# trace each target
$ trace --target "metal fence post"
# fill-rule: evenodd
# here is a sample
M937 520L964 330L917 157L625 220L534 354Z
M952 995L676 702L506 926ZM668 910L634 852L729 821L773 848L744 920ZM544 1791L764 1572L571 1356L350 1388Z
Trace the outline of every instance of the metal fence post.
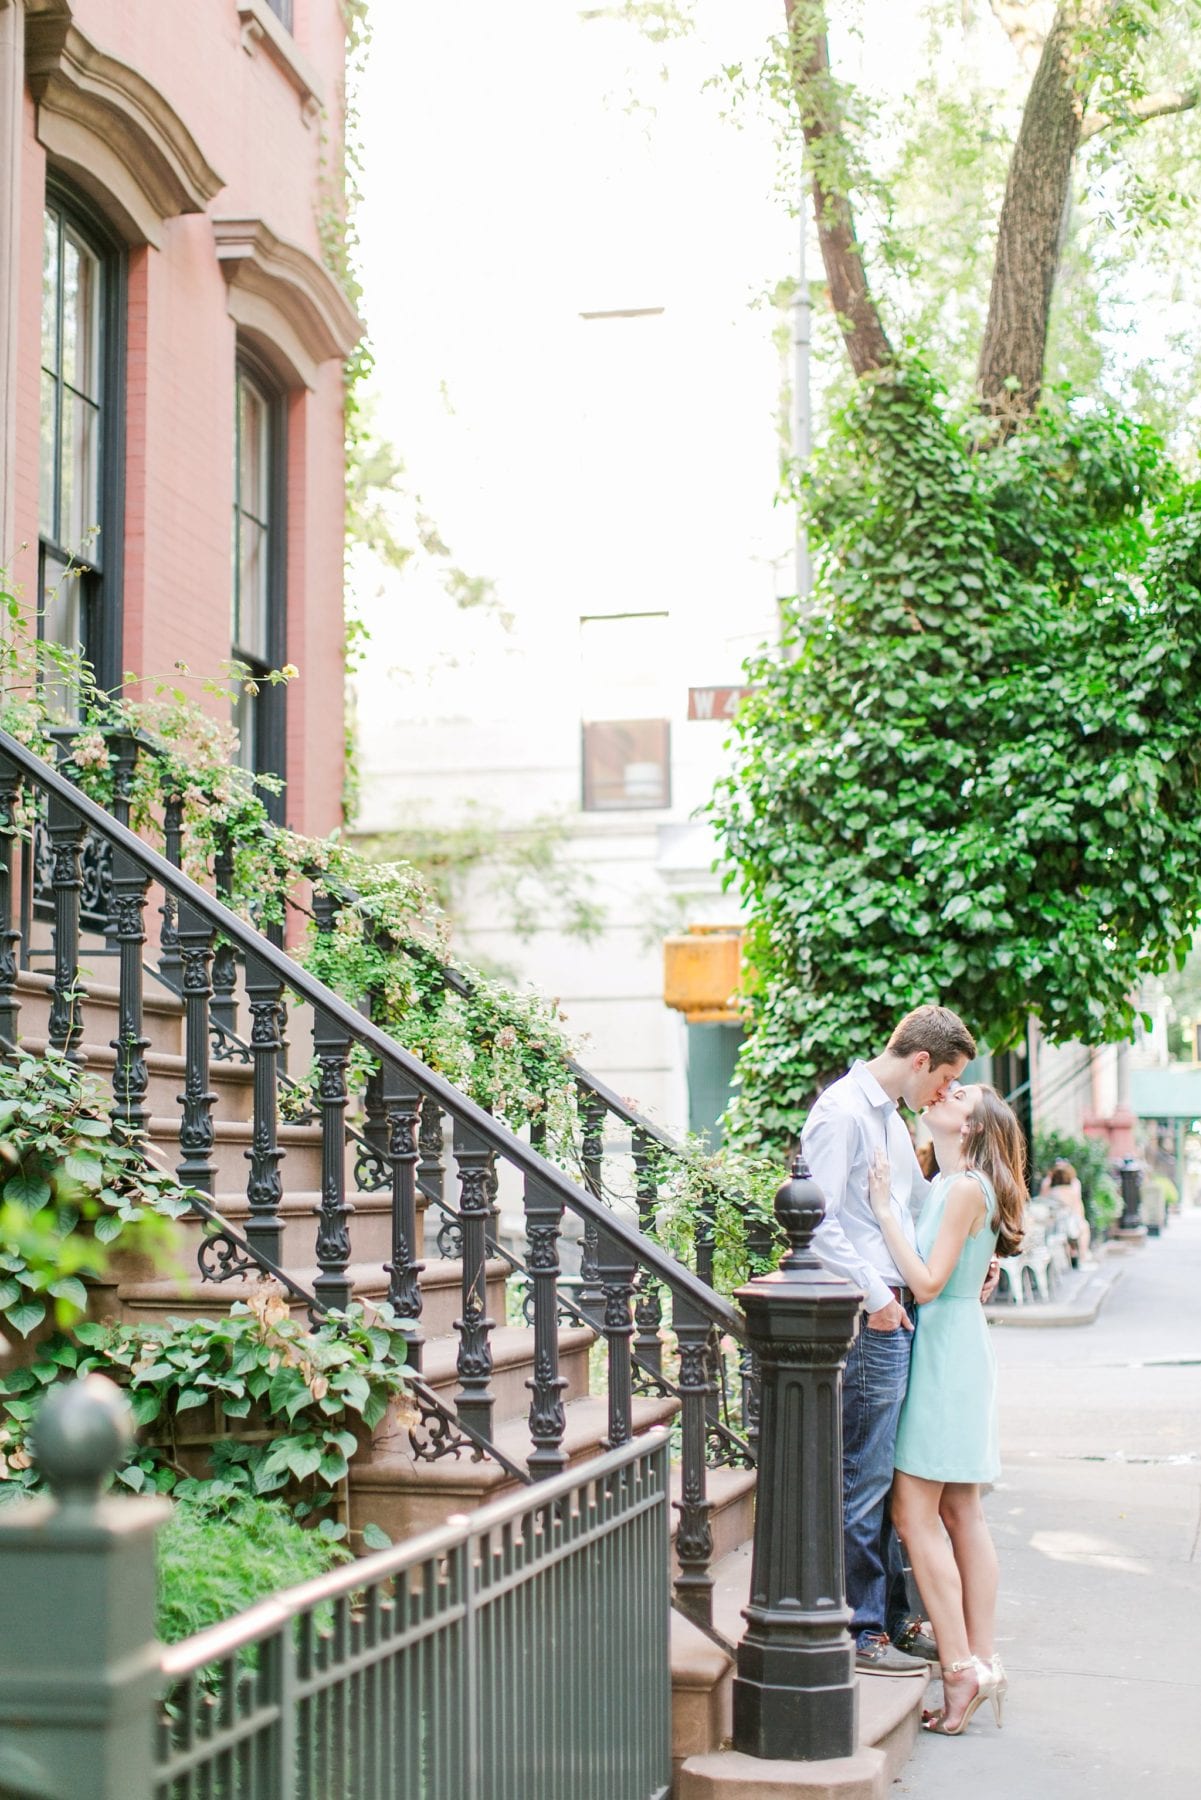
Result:
M46 1401L34 1427L33 1449L51 1484L52 1497L13 1502L0 1509L0 1593L5 1627L0 1632L0 1793L36 1800L151 1800L154 1783L154 1735L160 1652L154 1636L154 1532L169 1510L164 1500L104 1498L102 1490L133 1435L128 1404L113 1383L96 1374L55 1391Z
M757 1758L811 1760L853 1756L857 1746L857 1698L849 1610L845 1602L842 1527L841 1371L856 1329L860 1295L849 1282L824 1270L809 1246L826 1204L800 1155L776 1198L776 1213L791 1246L777 1271L750 1281L735 1295L746 1313L749 1341L761 1368L757 1491L748 1628L738 1648L734 1696L734 1748Z

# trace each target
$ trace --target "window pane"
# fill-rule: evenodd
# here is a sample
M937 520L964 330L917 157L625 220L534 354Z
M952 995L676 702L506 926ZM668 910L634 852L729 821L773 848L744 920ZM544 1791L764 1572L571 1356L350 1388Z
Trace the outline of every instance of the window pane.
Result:
M267 622L268 534L266 527L243 515L240 525L239 613L236 649L264 662L268 661Z
M56 402L58 385L53 375L43 370L41 378L41 407L39 469L39 527L42 534L55 542L59 541L58 522L55 511L56 440Z
M257 716L257 697L246 693L240 684L235 695L233 710L233 725L238 734L237 762L239 766L249 771L257 769L257 745L256 738Z
M58 279L59 223L56 216L48 212L44 216L42 308L42 361L45 368L58 370Z
M99 400L99 303L100 269L98 258L68 230L64 235L63 254L63 341L62 372L64 380L94 401Z
M585 810L641 809L664 808L670 805L670 732L667 720L587 723L583 728L584 783L583 804Z
M99 558L98 526L99 522L98 450L99 444L99 411L91 402L65 390L63 398L62 482L60 512L61 540L63 547L90 563Z
M44 550L42 560L42 589L39 599L43 636L48 642L60 644L73 653L82 652L82 599L79 574L50 552ZM65 678L51 675L44 682L44 691L47 702L56 713L72 718L76 710L75 686Z
M267 520L268 506L267 491L268 469L267 439L268 409L266 400L244 375L239 380L239 437L238 502L242 510L263 523Z

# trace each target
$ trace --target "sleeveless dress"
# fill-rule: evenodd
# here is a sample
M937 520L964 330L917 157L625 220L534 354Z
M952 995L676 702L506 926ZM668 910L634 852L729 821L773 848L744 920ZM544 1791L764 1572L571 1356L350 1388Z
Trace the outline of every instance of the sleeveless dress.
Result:
M997 1413L995 1355L979 1296L996 1243L996 1199L990 1181L977 1170L969 1170L938 1177L929 1192L917 1225L917 1248L924 1261L929 1259L941 1224L950 1187L965 1172L979 1182L987 1202L986 1218L974 1238L968 1237L942 1294L918 1308L906 1396L899 1421L894 1460L896 1469L932 1481L979 1483L995 1481L1001 1473Z

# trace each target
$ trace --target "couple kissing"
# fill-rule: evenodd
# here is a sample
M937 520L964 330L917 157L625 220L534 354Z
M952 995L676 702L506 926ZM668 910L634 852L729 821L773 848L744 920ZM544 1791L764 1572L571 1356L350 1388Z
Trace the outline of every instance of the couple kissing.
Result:
M991 1700L999 1726L1008 1681L994 1645L998 1561L982 1508L981 1487L999 1477L995 1359L982 1306L999 1280L996 1251L1008 1256L1020 1245L1027 1193L1022 1132L1011 1109L992 1087L960 1080L977 1047L962 1019L945 1007L920 1006L900 1021L881 1054L856 1064L819 1096L803 1128L802 1149L828 1205L812 1246L826 1267L850 1280L864 1295L859 1331L848 1355L843 1384L843 1486L846 1587L859 1672L886 1676L918 1675L937 1661L942 1671L942 1708L922 1716L926 1730L957 1736L983 1701ZM938 1167L932 1180L924 1176L898 1104L922 1116ZM911 1598L902 1545L921 1598Z

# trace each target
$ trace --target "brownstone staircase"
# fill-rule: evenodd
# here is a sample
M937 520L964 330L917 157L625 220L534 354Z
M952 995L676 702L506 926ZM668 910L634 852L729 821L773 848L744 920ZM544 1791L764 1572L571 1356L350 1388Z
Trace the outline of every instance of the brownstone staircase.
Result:
M715 1749L728 1729L732 1660L711 1628L710 1594L724 1562L750 1539L755 1476L717 1396L741 1322L724 1301L637 1230L637 1203L611 1212L600 1200L599 1159L607 1154L598 1095L622 1116L602 1118L624 1138L653 1129L598 1086L590 1090L579 1185L400 1050L297 965L32 758L0 743L0 801L22 781L48 792L55 875L45 902L54 919L33 924L10 972L0 968L2 1006L24 1051L67 1050L146 1122L156 1159L198 1187L223 1227L235 1274L198 1255L215 1224L197 1215L177 1221L178 1265L167 1268L117 1253L108 1282L95 1290L95 1313L137 1323L213 1315L282 1273L294 1311L330 1291L339 1300L408 1302L411 1357L426 1398L419 1426L386 1418L351 1464L348 1522L354 1542L370 1520L396 1539L492 1500L550 1465L576 1465L653 1424L675 1420L679 1440L672 1666L675 1758ZM155 880L178 908L180 943L195 975L181 997L160 980L135 916L106 938L79 932L77 873L84 826L111 837L116 869L153 917ZM311 1022L314 1042L292 1049L293 1075L306 1075L315 1048L323 1079L309 1117L294 1123L278 1115L279 1080L286 1075L282 1007L266 1033L261 1029L264 970L278 1004L285 989L302 1001L288 1029ZM389 1144L364 1145L362 1117L346 1113L345 1056L354 1040L392 1067ZM226 1004L224 1033L197 1032L212 1002L211 966L218 931L230 938L260 986L255 1011L242 974ZM24 876L19 840L10 832L0 927L16 947L12 900ZM525 1206L526 1245L499 1240L498 1166L506 1184L505 1207ZM642 1312L633 1359L635 1304L656 1300L653 1328ZM274 1250L267 1256L253 1242L268 1212ZM261 1176L278 1164L280 1182L268 1209ZM457 1205L440 1197L453 1187L449 1135L459 1178ZM581 1275L563 1282L559 1244ZM398 1253L414 1281L398 1280Z

